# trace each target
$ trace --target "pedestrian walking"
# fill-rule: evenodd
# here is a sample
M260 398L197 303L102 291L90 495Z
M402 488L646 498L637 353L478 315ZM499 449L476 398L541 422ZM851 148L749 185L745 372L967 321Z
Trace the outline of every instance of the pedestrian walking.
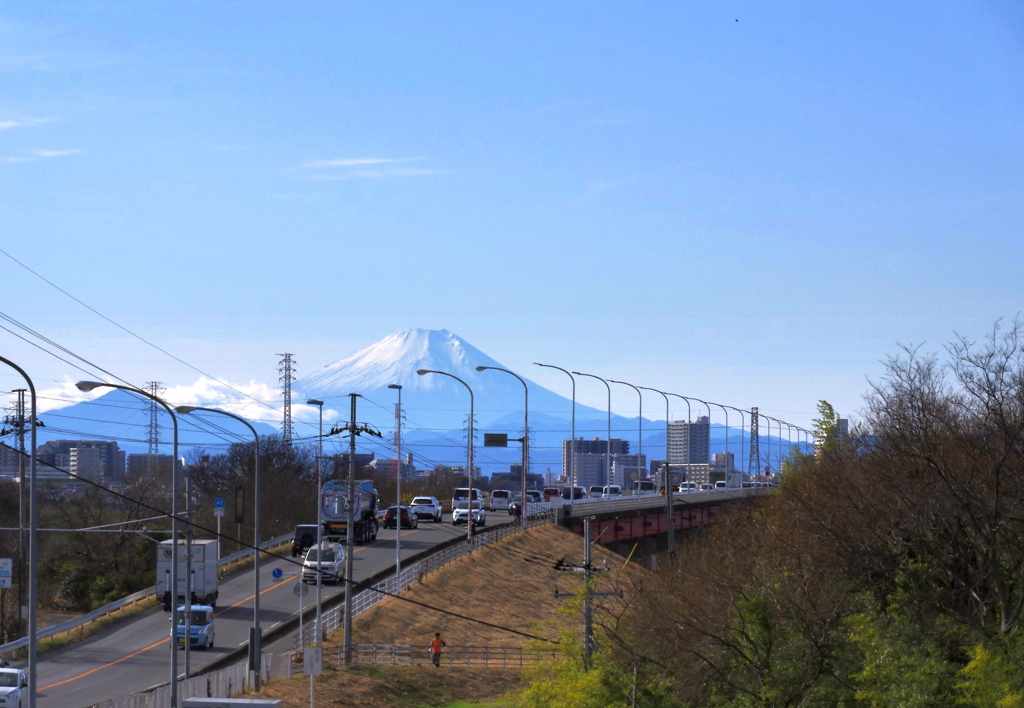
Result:
M441 639L441 634L437 631L430 643L431 663L436 667L440 667L440 663L442 650L446 645L445 641Z

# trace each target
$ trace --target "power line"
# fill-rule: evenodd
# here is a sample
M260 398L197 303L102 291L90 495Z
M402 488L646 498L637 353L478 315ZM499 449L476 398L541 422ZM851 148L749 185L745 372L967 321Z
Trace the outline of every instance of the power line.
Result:
M528 638L559 645L559 641L482 620L441 608L387 591L350 578L341 578L350 588L368 590L436 612ZM42 464L107 493L165 517L172 518L171 513L116 491L92 480L78 476L42 461L36 461ZM267 550L262 550L240 539L235 539L203 526L189 519L190 514L184 514L180 521L189 526L209 534L216 538L231 540L248 549L265 554L302 568L302 562L287 556L280 555ZM140 523L136 521L127 523Z

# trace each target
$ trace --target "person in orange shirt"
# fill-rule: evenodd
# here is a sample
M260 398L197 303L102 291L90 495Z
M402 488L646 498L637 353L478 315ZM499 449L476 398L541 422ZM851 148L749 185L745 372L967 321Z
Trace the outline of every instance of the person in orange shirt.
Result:
M442 640L439 632L436 632L430 643L431 662L435 667L439 667L443 647L445 647L447 643Z

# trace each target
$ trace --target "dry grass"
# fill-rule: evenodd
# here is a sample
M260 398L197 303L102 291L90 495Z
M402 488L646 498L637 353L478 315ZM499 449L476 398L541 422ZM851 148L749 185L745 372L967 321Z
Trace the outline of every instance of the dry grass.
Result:
M538 640L501 629L506 628L557 641L566 630L577 634L581 628L581 618L562 611L568 600L554 597L554 591L571 592L580 588L583 574L553 569L558 558L575 565L583 562L582 538L556 526L547 525L517 534L427 576L402 596L455 614L446 614L397 599L389 599L357 618L353 627L353 643L406 644L426 648L435 631L439 631L450 647L473 645L528 647ZM359 706L363 708L411 708L415 706L447 706L457 701L494 701L522 684L520 672L488 668L434 669L426 667L376 669L363 667L337 671L331 667L317 682L317 704L321 706ZM291 680L276 680L265 685L261 695L282 699L285 707L309 706L309 679L299 675ZM595 544L592 548L593 564L600 567L606 558L613 572L598 573L598 591L608 591L619 578L624 559ZM340 630L329 636L324 646L324 664L332 664L342 638ZM497 626L482 625L471 620L478 619ZM629 572L644 572L632 565Z

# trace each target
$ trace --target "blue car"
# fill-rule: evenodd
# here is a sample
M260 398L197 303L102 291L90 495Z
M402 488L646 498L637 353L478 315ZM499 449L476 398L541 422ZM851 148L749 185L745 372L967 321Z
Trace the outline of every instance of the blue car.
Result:
M191 615L189 644L190 648L204 649L213 648L215 639L214 608L208 605L191 605ZM178 623L173 636L177 646L183 649L185 645L185 634L186 624L185 607L181 605L178 609Z

